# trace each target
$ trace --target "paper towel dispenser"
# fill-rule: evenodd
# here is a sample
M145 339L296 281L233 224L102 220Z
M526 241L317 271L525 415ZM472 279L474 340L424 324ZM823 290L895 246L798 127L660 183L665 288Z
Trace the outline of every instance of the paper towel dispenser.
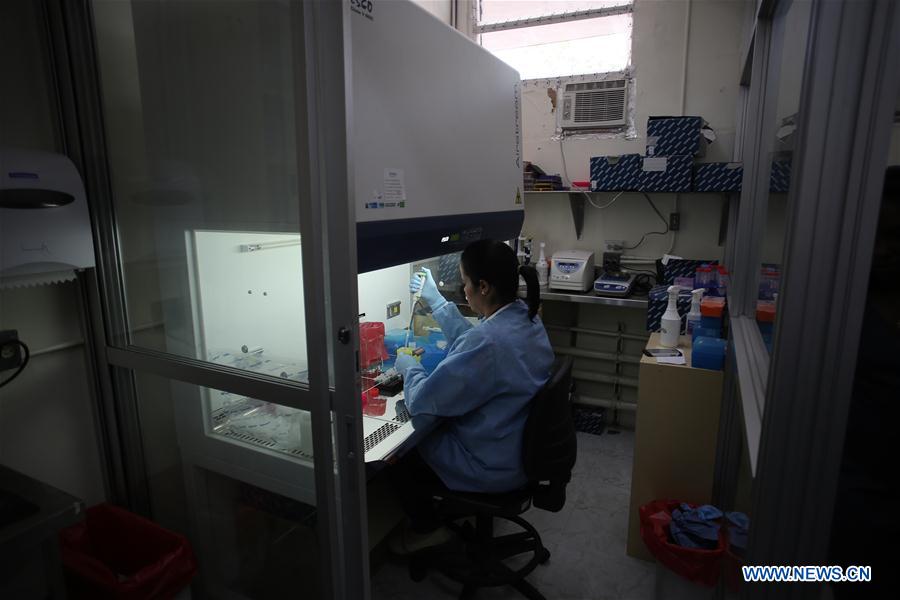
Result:
M74 270L93 267L95 263L90 220L82 180L74 164L64 155L20 149L0 148L0 282L4 287L30 285L73 278Z

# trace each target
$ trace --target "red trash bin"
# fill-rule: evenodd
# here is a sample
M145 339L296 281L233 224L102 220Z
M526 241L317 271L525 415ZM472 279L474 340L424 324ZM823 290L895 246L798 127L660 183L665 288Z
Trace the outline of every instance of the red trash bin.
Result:
M639 507L641 537L651 554L663 565L684 578L696 583L711 587L715 586L720 576L722 559L727 545L724 530L720 528L717 548L709 550L683 547L669 542L669 523L672 511L680 506L681 502L669 500L656 500Z
M189 542L184 536L168 530L144 518L109 504L100 504L87 509L85 521L60 531L60 548L70 595L75 598L134 600L171 598L188 586L197 571L197 564Z

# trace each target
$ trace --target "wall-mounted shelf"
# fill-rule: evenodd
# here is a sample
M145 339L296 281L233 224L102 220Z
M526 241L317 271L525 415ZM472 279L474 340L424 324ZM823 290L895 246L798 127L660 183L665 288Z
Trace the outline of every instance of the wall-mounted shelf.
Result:
M547 195L554 194L567 194L598 193L608 193L606 192L594 192L587 190L558 190L546 191L530 190L526 190L525 193L530 195L531 194L536 194L540 195L543 194Z
M586 190L566 190L542 191L526 190L525 195L569 195L570 206L577 239L582 238L584 220L585 204L585 194L601 194L618 193L613 191L594 192ZM735 192L684 192L694 194L721 194L724 200L722 204L722 212L720 221L719 242L719 246L724 243L725 235L727 230L728 204L728 197ZM623 192L641 193L637 192L627 191L623 190Z
M584 194L592 192L582 191L563 190L549 191L533 191L525 190L526 195L550 195L567 194L569 197L571 210L577 239L581 239L583 230L585 205L585 199Z

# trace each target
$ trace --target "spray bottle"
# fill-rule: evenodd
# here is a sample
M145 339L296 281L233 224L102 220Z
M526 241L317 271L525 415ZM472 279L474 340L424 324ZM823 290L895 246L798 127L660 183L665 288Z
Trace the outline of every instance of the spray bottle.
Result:
M661 335L660 342L661 346L672 348L677 347L681 330L682 321L677 309L677 298L681 287L673 285L668 288L668 303L667 308L661 319Z
M549 265L545 256L545 242L540 242L540 253L536 268L539 286L542 288L546 288L549 284Z
M702 317L700 307L705 289L699 288L692 291L692 301L690 310L687 316L687 324L686 322L687 333L690 335L696 327L699 329Z

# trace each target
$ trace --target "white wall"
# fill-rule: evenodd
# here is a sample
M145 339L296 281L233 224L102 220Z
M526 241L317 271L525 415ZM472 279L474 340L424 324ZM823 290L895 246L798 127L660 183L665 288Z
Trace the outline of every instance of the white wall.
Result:
M84 346L70 348L34 356L20 376L0 390L0 463L57 487L92 504L104 500L104 492ZM0 5L0 69L6 80L0 99L0 144L49 151L60 151L60 137L41 17L38 3L30 0L4 0ZM33 352L82 339L78 306L79 293L75 283L66 283L30 288L0 291L0 329L14 329ZM12 373L3 371L0 380Z
M408 291L411 270L409 264L402 264L391 267L358 275L358 296L359 312L366 315L360 318L360 322L384 322L386 331L393 329L402 329L408 326L410 318L410 295ZM386 318L386 305L400 300L400 314L389 319Z
M570 179L588 180L590 156L645 153L647 117L653 115L700 115L715 129L718 139L709 148L704 161L727 161L732 158L740 62L741 40L745 14L745 3L740 1L698 0L691 2L686 65L685 60L685 37L688 30L687 16L689 3L685 0L635 0L632 60L636 84L635 100L637 139L570 139L565 141L565 155ZM583 239L576 242L567 198L563 195L541 196L530 194L526 196L526 220L522 232L539 240L546 240L550 251L570 246L599 251L605 239L622 239L634 244L645 231L659 230L663 225L640 194L624 194L613 207L601 211L587 205ZM681 194L680 199L681 227L673 252L689 258L720 258L724 249L717 244L722 194ZM562 171L559 142L552 139L556 131L556 116L552 111L546 88L529 86L523 94L524 157L552 173ZM653 236L632 254L657 257L670 246L670 237ZM659 209L667 218L675 200L674 194L650 194ZM603 194L594 199L599 204L607 203L613 196Z
M451 19L451 4L450 0L413 0L413 2L423 7L433 14L445 23L449 24Z
M85 351L82 345L32 357L25 369L16 379L0 390L0 463L61 489L92 504L102 501L105 497ZM72 282L48 286L0 291L0 329L17 329L19 338L34 352L82 340L77 283ZM5 378L12 374L4 370L0 377Z

